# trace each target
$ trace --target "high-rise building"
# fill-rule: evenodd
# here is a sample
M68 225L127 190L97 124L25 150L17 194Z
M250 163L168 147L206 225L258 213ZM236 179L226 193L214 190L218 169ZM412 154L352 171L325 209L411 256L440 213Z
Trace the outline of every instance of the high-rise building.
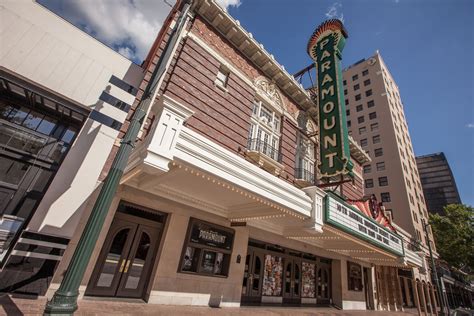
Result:
M437 153L416 157L417 164L423 190L426 201L428 211L434 213L442 213L445 206L449 204L460 204L461 200L459 195L454 177L448 162L443 152Z
M363 172L366 194L373 194L384 203L385 208L390 212L397 224L426 246L426 242L422 223L428 216L411 140L398 87L378 51L374 55L367 59L362 60L343 70L344 95L347 108L347 121L349 132L373 160L363 166Z

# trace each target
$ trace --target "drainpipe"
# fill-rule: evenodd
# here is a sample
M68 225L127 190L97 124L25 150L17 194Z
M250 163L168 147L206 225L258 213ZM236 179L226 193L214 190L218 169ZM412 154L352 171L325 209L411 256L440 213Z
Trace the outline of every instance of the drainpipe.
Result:
M44 311L44 315L53 315L57 314L68 315L72 315L77 309L77 300L79 293L79 287L103 226L105 219L115 194L133 148L138 134L142 125L145 120L147 111L154 100L155 95L159 88L160 80L166 72L173 51L178 42L182 30L187 21L187 15L193 0L182 0L183 8L179 17L160 58L147 86L144 92L143 97L139 102L131 119L129 127L121 142L119 149L115 157L110 170L105 180L77 246L63 278L59 288L55 293L52 299L47 304Z

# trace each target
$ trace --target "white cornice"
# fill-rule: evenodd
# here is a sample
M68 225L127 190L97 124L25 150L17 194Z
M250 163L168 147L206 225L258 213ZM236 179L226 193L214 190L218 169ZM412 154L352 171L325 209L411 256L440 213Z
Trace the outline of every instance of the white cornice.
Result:
M305 194L305 192L263 170L235 154L216 144L210 140L183 126L176 145L176 151L174 157L182 161L195 166L243 188L275 202L304 216L310 217L311 213L312 205L310 197Z
M262 44L257 42L253 37L252 33L247 32L241 25L239 21L235 19L213 0L194 0L193 11L202 17L209 23L224 37L230 42L258 68L268 77L276 82L280 89L300 107L306 110L314 105L308 93L301 84L296 81L293 76L288 73L283 66L276 61L273 55L267 52Z

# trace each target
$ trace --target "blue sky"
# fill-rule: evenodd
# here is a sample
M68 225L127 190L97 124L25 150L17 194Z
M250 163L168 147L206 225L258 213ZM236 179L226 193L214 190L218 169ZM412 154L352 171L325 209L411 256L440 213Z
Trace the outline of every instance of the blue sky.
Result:
M464 0L350 0L346 1L280 0L220 0L233 16L265 46L291 74L312 63L306 53L306 44L315 27L330 16L342 17L349 34L343 54L343 68L361 59L370 56L378 49L383 57L399 87L416 156L444 151L453 170L463 202L474 206L474 62L474 1ZM169 8L164 1L139 0L91 1L39 0L43 4L138 63L145 55Z

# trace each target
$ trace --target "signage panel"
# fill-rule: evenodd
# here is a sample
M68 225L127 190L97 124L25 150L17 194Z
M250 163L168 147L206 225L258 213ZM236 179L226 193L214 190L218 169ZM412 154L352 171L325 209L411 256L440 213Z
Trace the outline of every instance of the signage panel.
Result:
M234 233L220 228L219 226L206 223L206 222L194 220L190 234L190 241L194 243L200 244L213 247L230 250L232 247Z
M373 220L365 216L345 203L341 200L329 193L326 197L326 222L356 237L363 239L368 242L400 256L404 255L403 243L402 238L383 227Z
M317 81L319 110L320 152L320 173L322 178L330 178L335 176L348 174L352 176L353 165L350 160L350 153L347 128L345 103L343 93L342 73L340 66L340 62L347 34L341 21L334 19L325 22L320 25L313 34L308 44L308 53L315 63L317 71Z

